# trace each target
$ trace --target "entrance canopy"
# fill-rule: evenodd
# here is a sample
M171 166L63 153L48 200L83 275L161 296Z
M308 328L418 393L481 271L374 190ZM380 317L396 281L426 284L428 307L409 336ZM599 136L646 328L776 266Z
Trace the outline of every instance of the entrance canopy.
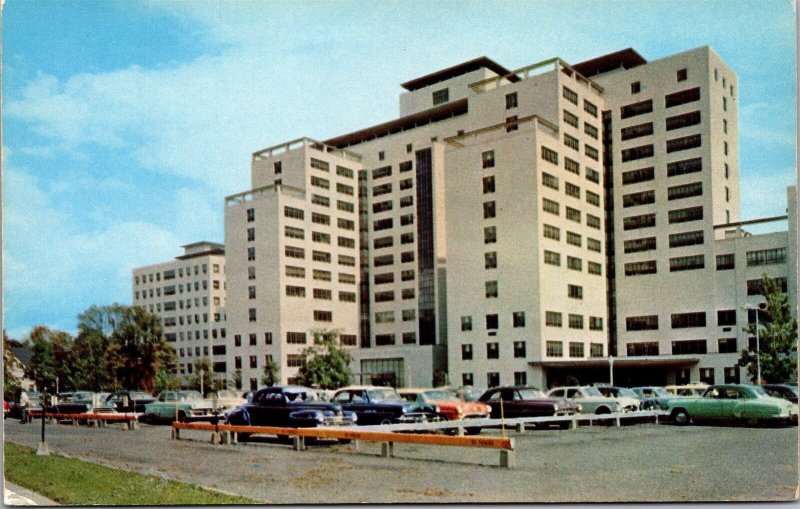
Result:
M615 385L630 387L638 386L655 385L661 386L676 382L680 378L679 373L699 364L699 358L683 356L660 356L656 357L613 357L613 378ZM609 357L602 358L534 361L529 362L530 366L541 369L545 378L545 384L549 387L568 385L587 385L597 383L610 383L612 367Z
M665 367L680 368L690 367L699 363L699 358L695 357L675 356L660 356L656 357L613 357L613 368ZM564 360L556 360L534 361L528 363L532 366L540 366L544 368L607 368L611 360L607 357L599 358Z

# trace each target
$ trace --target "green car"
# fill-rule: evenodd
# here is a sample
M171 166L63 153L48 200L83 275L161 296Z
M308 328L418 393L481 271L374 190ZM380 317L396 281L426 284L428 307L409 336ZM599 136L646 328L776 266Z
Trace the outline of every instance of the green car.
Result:
M763 422L773 422L798 423L798 405L782 399L771 397L759 386L739 384L727 384L725 385L713 385L707 388L701 397L688 397L670 400L667 406L667 410L676 425L686 425L691 421L695 422L704 421L743 421L750 425L754 425Z
M211 401L204 399L199 391L188 390L184 391L170 391L162 391L154 402L146 404L144 408L144 413L141 420L150 422L155 421L171 421L176 420L180 422L184 422L193 418L201 418L204 416L209 416L213 414L212 405Z

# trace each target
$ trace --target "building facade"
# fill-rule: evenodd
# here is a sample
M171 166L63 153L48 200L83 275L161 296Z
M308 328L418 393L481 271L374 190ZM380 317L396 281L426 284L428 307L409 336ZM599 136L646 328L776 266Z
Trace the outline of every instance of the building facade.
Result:
M183 384L193 375L195 361L202 359L210 362L214 372L214 378L222 381L226 380L227 372L226 359L227 339L225 307L226 303L225 260L225 250L222 244L203 241L183 246L184 254L172 261L133 269L132 280L133 305L139 306L161 318L165 339L174 347L176 355L176 371Z

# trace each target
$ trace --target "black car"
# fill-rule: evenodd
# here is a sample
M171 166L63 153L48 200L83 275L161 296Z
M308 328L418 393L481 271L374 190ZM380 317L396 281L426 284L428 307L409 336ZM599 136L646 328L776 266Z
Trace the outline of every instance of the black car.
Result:
M527 386L509 386L507 387L496 387L488 390L479 398L480 402L487 404L492 408L491 417L495 419L503 418L532 417L555 416L567 416L580 412L581 406L569 400L549 398L539 388ZM560 426L565 428L569 426L569 422L561 422Z
M369 425L399 423L424 422L436 418L435 408L424 408L404 400L392 387L366 386L352 386L340 389L334 394L333 402L341 405L342 409L356 413L359 425Z
M798 389L797 385L787 384L767 384L761 386L769 396L777 397L788 400L794 403L798 403Z
M226 414L226 423L233 425L242 425L302 428L324 426L349 426L355 424L356 417L349 412L344 412L338 404L319 401L310 389L299 386L272 386L260 389L253 394L251 402L238 406ZM247 436L239 433L240 439Z
M118 412L132 412L143 413L146 404L154 402L156 398L152 395L143 391L119 390L108 395L101 404L101 407L110 408Z

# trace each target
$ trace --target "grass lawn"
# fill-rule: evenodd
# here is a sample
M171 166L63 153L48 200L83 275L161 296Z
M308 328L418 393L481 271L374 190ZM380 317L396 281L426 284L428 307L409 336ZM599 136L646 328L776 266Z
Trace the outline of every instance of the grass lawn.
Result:
M61 504L70 505L193 505L216 504L256 504L260 502L247 498L222 494L184 483L110 468L72 458L57 456L35 456L36 450L4 441L5 478L9 481L36 492Z

